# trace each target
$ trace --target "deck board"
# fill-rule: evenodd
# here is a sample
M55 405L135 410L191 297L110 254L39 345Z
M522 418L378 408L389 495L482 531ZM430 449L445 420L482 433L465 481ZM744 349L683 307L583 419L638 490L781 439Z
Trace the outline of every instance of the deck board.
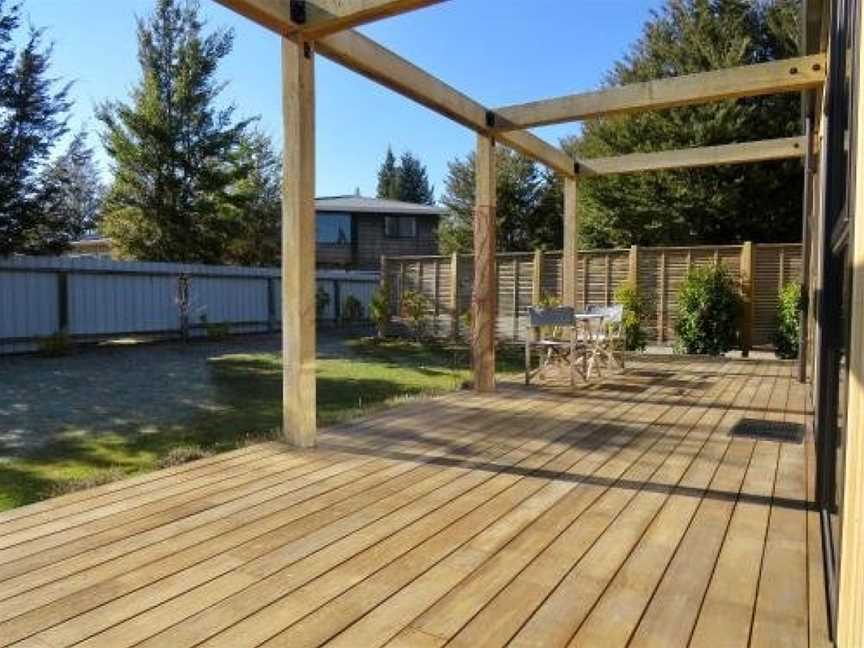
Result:
M794 383L789 363L648 357L634 359L626 371L574 390L559 383L526 387L505 381L496 395L461 393L410 404L322 432L318 450L295 451L271 442L0 514L0 646L361 646L478 646L753 645L828 645L819 517L813 506L813 444L729 436L729 431L742 418L804 422L805 387Z

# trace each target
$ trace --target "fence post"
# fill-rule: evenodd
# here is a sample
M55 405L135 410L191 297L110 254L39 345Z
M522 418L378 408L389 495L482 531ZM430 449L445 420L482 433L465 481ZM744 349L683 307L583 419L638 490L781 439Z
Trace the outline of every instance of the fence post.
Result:
M629 253L628 264L628 283L630 283L632 288L635 292L638 292L638 275L639 253L639 249L638 245L631 245Z
M513 257L514 269L513 304L513 315L512 319L513 335L513 340L518 340L519 334L519 326L518 328L519 316L520 269L519 256Z
M534 251L534 258L532 272L532 305L539 305L542 299L542 269L544 257L544 252L540 249Z
M341 285L339 279L335 279L332 281L333 289L333 307L334 321L337 326L341 326Z
M58 324L57 331L62 334L68 333L69 327L69 304L68 275L66 272L59 272L57 275L57 302Z
M274 333L276 329L275 321L276 319L275 296L275 283L273 277L267 277L267 297L268 319L267 329L270 334Z
M605 254L605 267L604 290L604 294L605 306L607 307L611 305L611 261L609 253Z
M665 343L665 333L667 316L666 309L666 288L667 284L666 273L666 254L664 250L660 255L659 284L660 282L659 291L658 336L658 343Z
M755 251L752 242L747 241L741 247L740 272L742 302L741 325L741 348L743 357L748 357L752 347L755 300L755 294L753 288L753 275Z
M459 307L460 301L459 288L460 258L458 252L452 252L450 262L450 292L449 290L450 299L449 310L451 314L451 338L458 338L459 334L459 327L460 311Z

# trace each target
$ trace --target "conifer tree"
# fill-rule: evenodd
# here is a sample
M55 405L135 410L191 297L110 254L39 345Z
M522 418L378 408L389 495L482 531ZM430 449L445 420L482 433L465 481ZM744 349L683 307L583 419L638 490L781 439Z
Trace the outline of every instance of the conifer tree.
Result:
M114 182L107 196L102 231L112 239L122 255L145 260L217 263L223 261L232 233L231 207L238 204L230 190L242 173L234 158L249 120L234 121L235 106L218 108L216 102L225 85L216 80L217 65L233 49L233 31L218 29L206 35L197 0L157 0L154 12L137 23L138 50L141 78L128 103L113 101L102 104L97 115L103 125L103 142L113 164Z
M426 168L419 159L409 152L405 152L401 157L398 170L398 187L397 196L399 200L418 204L431 205L435 203L434 188L430 185Z
M390 146L388 146L385 158L380 167L378 174L377 197L383 199L397 199L399 194L398 184L399 180L399 169L396 163L396 159Z

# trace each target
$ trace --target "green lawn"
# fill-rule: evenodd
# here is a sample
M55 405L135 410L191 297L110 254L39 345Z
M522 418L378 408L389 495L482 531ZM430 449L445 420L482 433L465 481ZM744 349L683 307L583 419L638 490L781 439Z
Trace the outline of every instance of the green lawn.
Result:
M281 360L279 355L271 353L218 356L209 360L211 388L218 406L198 414L191 420L164 427L157 433L108 434L67 436L23 457L0 462L0 511L46 498L63 491L100 483L164 465L164 457L180 448L191 448L193 457L199 450L206 453L226 451L256 440L278 438L281 402ZM463 347L428 346L401 341L358 340L349 343L352 353L350 358L325 358L318 361L318 420L323 425L350 420L410 398L446 392L461 387L469 377L467 350ZM520 353L508 351L500 354L499 371L519 370Z

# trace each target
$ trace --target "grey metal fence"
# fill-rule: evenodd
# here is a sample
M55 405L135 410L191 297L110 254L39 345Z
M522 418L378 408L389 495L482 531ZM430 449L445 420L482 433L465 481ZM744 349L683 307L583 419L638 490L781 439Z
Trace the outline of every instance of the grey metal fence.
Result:
M39 347L40 341L61 331L78 340L115 338L130 335L180 335L185 328L177 292L180 282L189 282L187 329L190 335L203 335L208 325L217 324L227 325L231 333L275 332L280 328L280 271L276 268L257 268L170 263L125 262L86 257L33 257L16 256L0 258L0 353L31 351ZM338 321L344 300L350 295L361 303L362 318L368 313L368 303L379 282L378 273L320 272L317 277L318 288L331 296L321 320Z

